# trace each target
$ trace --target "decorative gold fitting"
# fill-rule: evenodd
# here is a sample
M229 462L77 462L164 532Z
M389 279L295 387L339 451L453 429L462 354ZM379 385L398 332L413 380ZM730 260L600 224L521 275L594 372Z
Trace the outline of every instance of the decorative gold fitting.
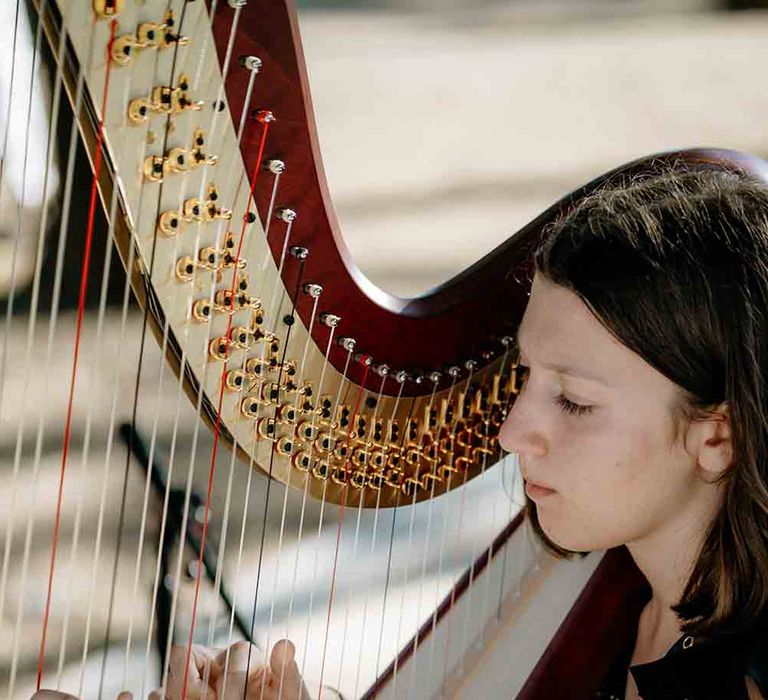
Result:
M292 440L288 437L281 437L277 442L277 446L276 448L278 453L287 456L292 454L294 447Z
M370 474L368 478L368 486L376 491L380 491L383 486L387 484L383 473L379 472L375 472Z
M123 0L93 0L93 9L96 15L101 18L110 18L115 16L122 10Z
M123 35L112 41L111 57L117 64L123 66L129 64L136 50L149 49L164 49L174 45L183 46L189 44L189 38L177 35L172 32L175 22L174 12L169 10L164 16L162 23L147 22L139 24L134 35ZM94 0L94 8L99 16L111 16L99 12L100 6L115 5L120 5L122 0L111 0Z
M114 62L121 66L129 64L135 51L141 49L149 47L149 44L139 41L135 36L129 35L122 35L113 41L110 48L110 56Z
M194 302L192 309L192 315L197 321L206 322L210 320L211 314L211 303L206 299L201 299Z
M145 158L143 165L143 172L146 180L153 182L161 182L163 179L167 171L167 162L165 158L161 156L149 156Z
M174 236L179 232L181 224L181 218L178 212L171 210L161 213L158 222L158 228L160 232L167 236Z
M473 461L469 458L462 456L458 456L455 460L456 469L460 471L470 469L473 465Z
M301 421L297 427L297 434L303 439L312 442L316 441L320 430L309 421Z
M177 173L187 172L192 167L194 167L193 162L187 149L182 147L175 147L169 151L165 158L168 170Z
M263 400L270 404L278 404L280 397L280 387L275 381L270 383L265 383L262 387L261 395Z
M227 372L225 376L225 385L227 389L234 392L238 392L243 390L248 376L241 369L235 369Z
M188 149L181 147L172 148L165 156L148 156L144 161L143 171L146 179L153 182L160 182L168 172L183 173L195 168L205 165L215 165L218 161L217 156L208 156L203 153L202 148L204 141L202 129L197 129L194 135L192 148Z
M322 480L327 480L330 474L330 468L328 463L321 461L317 461L313 467L311 471L313 477Z
M425 489L424 484L418 479L410 477L405 480L401 487L402 492L407 496L411 497L415 496L416 492L420 489Z
M331 474L331 480L336 484L345 486L348 484L349 476L349 472L342 467L337 467L332 469Z
M442 483L443 479L436 474L432 473L425 473L422 478L425 489L431 490L433 486Z
M340 460L346 460L349 454L349 448L346 442L338 442L334 451L334 455Z
M287 423L296 423L297 413L296 408L291 404L285 404L279 408L278 415L280 421Z
M192 198L185 200L183 206L183 217L185 221L204 221L204 211L205 211L203 202L198 198Z
M198 252L198 258L197 263L200 267L211 270L215 270L223 267L223 263L221 251L211 246L209 247L201 248Z
M255 397L244 397L240 403L240 409L242 414L246 417L255 420L258 418L259 402Z
M310 454L305 451L300 451L293 455L292 461L295 468L300 471L305 473L310 471L314 465L314 461L311 457Z
M394 488L399 488L402 484L404 479L404 475L402 471L397 469L390 469L386 474L384 478L387 485Z
M365 466L368 461L368 454L367 449L363 448L358 448L353 451L350 461L354 464L360 466Z
M254 333L249 328L239 326L231 328L229 335L231 345L240 349L249 349L255 341Z
M321 433L314 443L315 448L322 453L326 453L329 454L335 451L337 442L331 434L332 433Z
M214 360L221 361L226 361L228 358L229 341L224 337L214 337L209 343L209 354Z
M275 420L271 418L262 418L258 421L257 428L257 432L261 438L276 441L276 436L277 424Z
M370 453L369 457L369 461L371 465L378 469L382 469L386 463L386 458L384 453L379 451L375 451Z
M183 282L189 282L193 280L195 270L197 265L191 257L187 256L178 259L175 270L176 272L176 277Z
M144 97L141 97L130 100L128 108L128 116L130 121L135 124L139 124L147 121L150 115L153 111L152 105L149 99Z
M459 473L459 469L456 469L448 464L443 464L438 467L438 470L443 479L446 480L450 479L454 475Z
M359 489L364 488L367 484L367 476L365 472L360 470L353 472L351 477L349 481L354 488Z
M420 449L415 447L407 450L405 456L405 461L412 466L418 466L423 456L423 455Z

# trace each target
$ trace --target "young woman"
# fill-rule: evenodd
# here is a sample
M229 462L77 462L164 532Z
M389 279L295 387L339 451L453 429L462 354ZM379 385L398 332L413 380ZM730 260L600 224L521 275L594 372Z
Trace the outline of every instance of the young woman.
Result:
M561 556L625 544L653 592L639 619L633 649L617 652L616 664L597 697L653 700L768 697L768 633L765 622L768 605L768 192L764 185L736 172L674 170L610 185L583 201L550 229L535 253L535 273L529 302L518 335L525 381L499 435L503 448L519 454L532 525L549 549Z
M534 255L535 270L529 302L518 333L524 382L499 436L504 449L518 454L528 493L527 513L546 546L561 557L625 544L650 585L651 597L639 619L633 648L616 651L616 661L597 697L654 700L743 700L768 696L768 188L740 173L681 167L659 174L613 182L581 202L547 231ZM293 659L293 647L282 641L267 670L254 667L249 689L267 673L272 694L283 675L283 698L298 699L306 694ZM215 667L208 677L213 698L223 674L223 660L212 651L196 650L191 671L196 693L203 688L206 663ZM241 698L245 667L238 651L231 660L230 673L241 672L238 691ZM171 681L182 677L183 657L171 666ZM170 683L166 697L176 698Z

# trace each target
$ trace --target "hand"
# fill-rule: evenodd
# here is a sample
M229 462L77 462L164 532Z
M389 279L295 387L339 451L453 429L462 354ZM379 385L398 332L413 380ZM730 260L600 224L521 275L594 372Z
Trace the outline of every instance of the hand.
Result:
M296 647L288 640L282 640L274 644L267 667L262 663L263 651L254 645L243 642L235 643L226 650L219 650L193 645L190 656L186 700L251 700L310 700L310 696L303 683L294 656ZM185 646L175 646L171 650L167 688L164 695L161 689L150 694L149 700L181 700L184 681L184 666L187 650ZM248 670L247 691L245 696L246 670ZM248 661L249 647L251 652L250 665Z

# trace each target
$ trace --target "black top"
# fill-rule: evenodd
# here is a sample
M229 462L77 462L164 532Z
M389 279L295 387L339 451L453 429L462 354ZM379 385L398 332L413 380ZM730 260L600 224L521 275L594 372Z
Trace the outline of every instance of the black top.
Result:
M744 676L753 678L764 697L768 700L768 629L762 627L761 631L713 640L697 639L690 636L682 636L662 658L652 662L629 667L634 644L634 635L628 646L620 651L595 697L604 700L624 700L628 666L643 700L749 700Z

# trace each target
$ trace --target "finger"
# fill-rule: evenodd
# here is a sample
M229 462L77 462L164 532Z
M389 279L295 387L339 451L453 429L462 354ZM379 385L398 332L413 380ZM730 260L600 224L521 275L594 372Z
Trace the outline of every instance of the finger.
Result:
M156 690L151 692L148 696L147 700L166 700L167 696L163 694L162 690Z
M129 692L125 691L120 693L117 697L117 700L133 700L133 694Z
M31 700L78 700L75 696L57 691L47 690L39 690L33 695Z
M275 686L275 696L285 700L309 700L309 695L303 683L295 658L295 646L290 640L284 639L277 642L273 647L270 658L270 667L276 681Z
M257 697L263 682L267 682L264 676L265 668L265 654L260 648L247 642L243 641L232 645L227 649L222 651L216 660L221 670L221 676L216 684L217 700L242 700L246 689L246 674L248 679L246 698Z
M169 700L182 700L182 696L188 700L200 700L204 698L213 699L210 685L204 681L206 667L214 661L212 654L207 651L205 647L193 646L189 654L189 659L187 663L187 645L176 645L171 648L166 695ZM185 678L185 667L186 669L186 693L184 692Z

